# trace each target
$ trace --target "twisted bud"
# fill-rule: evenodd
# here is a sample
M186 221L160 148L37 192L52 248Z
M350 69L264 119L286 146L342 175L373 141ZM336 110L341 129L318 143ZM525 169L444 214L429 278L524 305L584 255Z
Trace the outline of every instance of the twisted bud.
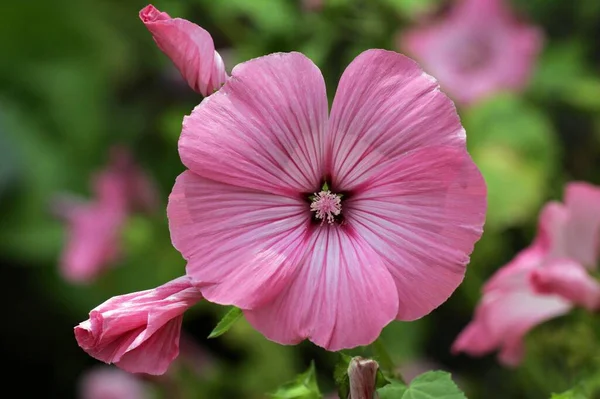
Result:
M349 364L348 369L350 392L348 399L377 399L376 386L377 373L379 366L375 360L362 358L363 357L353 357Z

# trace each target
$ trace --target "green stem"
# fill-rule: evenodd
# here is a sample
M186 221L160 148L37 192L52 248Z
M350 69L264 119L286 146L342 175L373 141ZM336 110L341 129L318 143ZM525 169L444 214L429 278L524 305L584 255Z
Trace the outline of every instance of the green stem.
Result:
M396 368L391 356L390 355L381 338L381 336L371 344L372 348L376 358L379 363L381 368L386 375L392 378L399 380L404 383L402 376L396 371Z

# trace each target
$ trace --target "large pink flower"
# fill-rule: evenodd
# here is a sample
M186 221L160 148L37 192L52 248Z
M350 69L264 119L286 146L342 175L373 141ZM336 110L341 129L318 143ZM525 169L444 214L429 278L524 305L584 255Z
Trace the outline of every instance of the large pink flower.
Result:
M189 169L178 177L169 200L168 215L173 243L188 262L186 270L208 301L242 307L249 322L271 340L285 344L297 343L306 338L332 351L371 343L389 321L419 319L445 301L462 281L469 255L482 232L486 207L486 184L465 149L465 133L451 101L439 89L437 82L408 57L385 50L368 50L357 57L344 72L329 116L325 82L318 68L300 53L276 53L237 65L221 90L204 99L184 121L179 146L180 158Z
M140 18L151 33L158 47L170 58L186 80L191 88L205 96L220 88L227 79L227 75L222 58L215 50L211 35L204 29L186 20L178 18L171 18L168 14L157 9L153 5L148 5L138 13Z
M482 299L476 310L474 319L459 336L453 346L453 352L465 352L477 357L499 349L499 360L506 365L517 365L523 357L523 337L536 326L548 320L567 313L577 304L591 310L600 309L600 284L589 275L584 265L592 267L597 259L600 225L600 189L584 183L571 183L566 187L565 204L552 202L545 206L540 217L537 236L532 245L523 251L512 261L497 272L484 287Z
M180 331L184 312L202 299L199 290L192 286L188 277L180 277L156 288L114 297L90 311L90 318L76 326L74 331L78 343L90 356L107 363L114 363L119 367L127 371L136 373L161 374L165 373L172 361L178 356Z
M542 42L542 35L538 29L525 24L515 17L503 0L458 0L450 12L438 21L402 33L400 37L400 45L424 64L425 69L439 79L443 88L455 99L463 103L469 103L501 90L517 90L522 88L527 82Z
M91 281L117 260L120 253L120 235L121 229L129 213L135 209L153 210L157 207L158 201L154 184L134 161L130 153L124 147L116 146L111 149L111 158L107 167L93 177L93 186L94 198L88 202L74 201L59 199L55 205L55 210L68 224L67 242L60 261L60 270L63 277L70 282L82 283Z

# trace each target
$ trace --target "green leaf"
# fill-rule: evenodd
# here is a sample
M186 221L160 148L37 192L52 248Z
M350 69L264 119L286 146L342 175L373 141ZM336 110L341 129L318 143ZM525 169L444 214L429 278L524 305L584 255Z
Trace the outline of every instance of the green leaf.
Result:
M559 394L553 393L551 397L551 399L588 399L589 397L581 390L577 388L575 388Z
M349 383L348 368L352 357L340 352L339 353L340 359L336 364L334 370L334 378L336 385L338 389L338 394L340 398L347 398L349 394Z
M319 399L323 397L319 390L316 378L316 374L314 362L311 362L309 369L305 372L301 374L295 379L285 384L274 393L269 396L275 399Z
M552 125L547 116L539 109L517 97L508 95L501 95L466 110L463 117L470 152L485 178L488 190L488 211L486 219L486 228L500 230L510 226L522 224L534 216L547 196L550 178L557 163L557 144Z
M213 330L208 337L209 339L218 337L222 335L229 330L238 319L242 317L243 314L241 309L234 307L232 307L219 322Z
M466 399L465 395L459 389L452 380L449 373L441 371L430 371L415 378L408 386L396 381L378 390L381 399Z

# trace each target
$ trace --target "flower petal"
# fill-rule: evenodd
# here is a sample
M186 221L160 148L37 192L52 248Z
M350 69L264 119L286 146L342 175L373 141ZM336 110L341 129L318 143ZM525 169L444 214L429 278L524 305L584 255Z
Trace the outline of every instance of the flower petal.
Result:
M125 213L121 206L108 203L90 203L92 204L77 205L75 209L71 209L68 220L69 224L68 239L60 261L60 270L62 275L67 281L75 283L89 283L110 266L118 259L120 251L120 229L126 217Z
M170 320L151 335L135 348L124 353L115 364L124 370L133 373L145 373L153 375L162 375L167 371L170 365L179 353L179 339L183 318L183 314Z
M587 267L592 268L596 268L600 245L600 188L584 182L574 182L568 184L565 191L565 204L570 213L570 218L564 234L569 257L577 260Z
M556 294L575 304L583 306L592 311L598 309L600 305L600 284L588 274L587 270L581 265L575 261L568 259L556 259L533 271L530 277L530 280L536 292L542 294Z
M288 289L268 305L245 313L246 317L251 324L268 338L282 344L295 344L306 338L318 345L332 351L370 344L379 336L383 327L393 320L397 311L398 303L397 291L392 278L379 256L370 248L350 226L323 226L313 231L308 244L305 258L298 275Z
M255 59L236 66L229 81L217 93L206 98L194 110L191 115L184 118L182 134L179 143L179 152L183 163L195 173L206 178L243 187L293 196L298 196L299 192L313 192L319 188L323 175L322 158L323 138L327 121L327 102L324 80L318 68L304 55L297 53L278 53Z
M452 147L430 147L411 152L383 169L377 169L377 179L363 185L358 192L345 202L345 213L347 220L384 260L396 283L399 297L398 320L412 320L424 316L445 301L462 281L471 250L482 233L486 207L486 189L484 180L466 151Z
M209 95L220 88L227 81L227 76L222 58L215 50L212 37L207 31L195 24L180 18L171 18L167 13L158 11L153 5L148 5L138 13L140 18L151 33L157 45L173 62L187 81L191 88L205 96Z
M545 321L567 313L572 307L570 303L555 295L538 295L526 288L517 287L515 291L503 291L499 290L485 294L478 308L474 319L459 336L453 345L452 349L453 353L464 352L474 356L481 356L496 349L500 350L499 359L505 365L513 366L520 362L523 351L523 338L531 329Z
M347 68L342 77L332 106L327 157L334 188L340 191L348 191L365 182L375 178L375 167L387 162L392 162L409 151L432 145L465 146L465 132L461 125L453 103L441 92L435 79L428 75L412 60L398 53L382 50L368 50L359 55Z
M178 177L169 199L167 211L173 244L188 262L187 273L209 301L227 305L231 304L244 309L252 308L272 299L285 287L297 272L297 264L304 252L306 245L304 238L310 223L310 213L308 204L296 199L233 186L209 180L187 171Z

